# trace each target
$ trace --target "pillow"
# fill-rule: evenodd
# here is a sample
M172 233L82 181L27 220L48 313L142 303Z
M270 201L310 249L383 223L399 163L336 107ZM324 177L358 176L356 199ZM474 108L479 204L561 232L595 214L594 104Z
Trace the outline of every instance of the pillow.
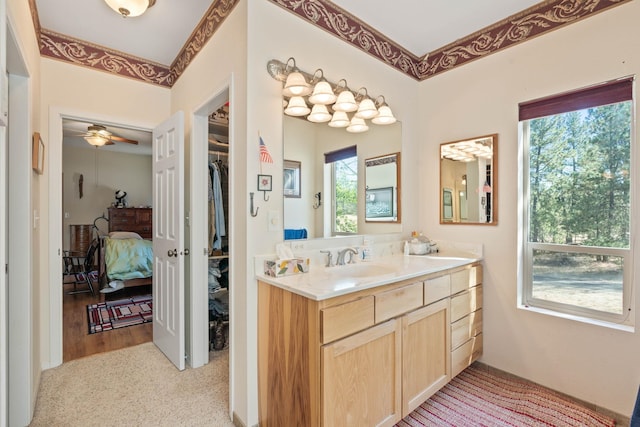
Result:
M115 232L111 232L109 233L109 237L113 239L130 239L128 238L137 239L142 239L142 238L139 234L134 232L121 231L117 231Z

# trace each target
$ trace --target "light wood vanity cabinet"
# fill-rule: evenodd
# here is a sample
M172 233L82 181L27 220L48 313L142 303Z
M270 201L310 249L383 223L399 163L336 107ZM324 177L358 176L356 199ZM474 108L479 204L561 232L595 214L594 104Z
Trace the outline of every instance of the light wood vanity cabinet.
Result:
M392 426L421 404L479 356L481 351L481 265L476 264L319 301L310 299L259 281L258 345L259 353L259 409L261 426Z

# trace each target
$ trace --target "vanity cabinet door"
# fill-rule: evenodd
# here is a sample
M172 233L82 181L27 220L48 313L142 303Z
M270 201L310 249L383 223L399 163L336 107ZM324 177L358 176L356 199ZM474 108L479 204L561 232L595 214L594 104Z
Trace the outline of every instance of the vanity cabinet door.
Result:
M322 381L322 426L392 426L401 419L401 322L394 319L330 344L323 346L321 351Z
M407 314L402 319L403 357L402 361L403 383L402 387L403 393L403 417L407 415L421 404L448 382L450 378L450 363L449 310L450 304L448 298Z

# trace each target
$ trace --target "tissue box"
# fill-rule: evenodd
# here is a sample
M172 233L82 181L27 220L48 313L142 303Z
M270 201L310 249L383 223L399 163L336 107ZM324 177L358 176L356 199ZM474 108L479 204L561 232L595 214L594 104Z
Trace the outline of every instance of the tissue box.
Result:
M286 276L309 272L309 258L304 259L302 258L293 258L291 259L282 259L264 262L264 272L266 276L277 277Z

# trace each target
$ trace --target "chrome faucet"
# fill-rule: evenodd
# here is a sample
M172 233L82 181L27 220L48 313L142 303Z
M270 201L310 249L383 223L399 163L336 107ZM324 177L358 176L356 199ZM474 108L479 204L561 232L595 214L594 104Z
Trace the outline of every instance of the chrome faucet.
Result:
M349 255L349 259L348 263L354 263L353 256L353 255L358 254L358 250L356 248L348 247L338 252L338 256L337 258L336 265L345 265L345 258L347 254Z
M331 267L333 266L332 259L332 254L330 250L326 250L328 251L319 251L322 253L326 253L327 255L327 262L325 266L326 267Z

